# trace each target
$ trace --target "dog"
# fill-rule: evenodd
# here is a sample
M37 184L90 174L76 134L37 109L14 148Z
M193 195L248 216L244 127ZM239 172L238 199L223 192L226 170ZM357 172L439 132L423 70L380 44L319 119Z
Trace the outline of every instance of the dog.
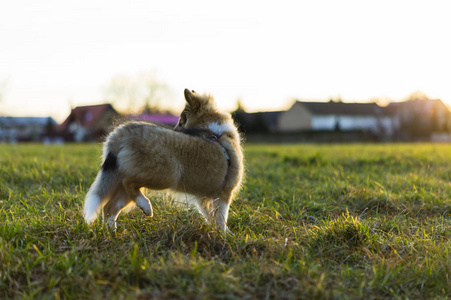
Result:
M227 223L229 209L233 198L239 189L243 178L243 158L240 135L229 113L219 112L212 97L206 94L202 95L186 89L184 93L186 103L176 126L173 130L142 122L130 122L117 127L106 139L103 149L103 161L101 169L86 196L83 211L85 221L90 224L102 213L107 224L116 230L116 220L121 211L135 204L148 216L153 216L152 206L149 199L143 194L142 189L159 190L168 190L189 195L190 202L195 206L208 223L213 224L222 232L228 232Z

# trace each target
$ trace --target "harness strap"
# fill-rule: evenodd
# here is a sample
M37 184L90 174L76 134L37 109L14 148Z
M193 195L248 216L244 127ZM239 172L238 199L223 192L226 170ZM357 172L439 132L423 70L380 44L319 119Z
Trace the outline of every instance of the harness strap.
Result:
M218 143L222 148L225 156L227 160L229 167L230 165L230 157L227 152L226 148L218 141L221 136L219 136L215 134L214 134L209 137L210 140Z

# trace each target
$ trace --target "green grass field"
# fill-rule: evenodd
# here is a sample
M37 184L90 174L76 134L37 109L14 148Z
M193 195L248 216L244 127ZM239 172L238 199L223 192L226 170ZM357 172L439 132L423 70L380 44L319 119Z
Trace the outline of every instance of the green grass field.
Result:
M216 299L407 298L451 298L451 145L408 144L390 145L369 145L303 145L277 146L249 145L245 147L247 176L241 192L232 206L228 224L234 235L225 237L203 222L197 213L173 204L167 195L153 196L154 218L146 218L139 209L118 218L118 231L112 232L98 221L88 228L80 214L84 197L100 166L101 145L76 145L54 146L32 145L0 145L0 298L47 298L150 299L155 298Z

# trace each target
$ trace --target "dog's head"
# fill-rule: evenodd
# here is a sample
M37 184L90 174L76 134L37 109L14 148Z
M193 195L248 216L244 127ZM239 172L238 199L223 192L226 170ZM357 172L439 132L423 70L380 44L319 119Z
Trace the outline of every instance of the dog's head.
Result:
M236 133L236 128L233 124L233 121L230 114L219 112L216 107L213 97L205 94L203 95L197 94L196 92L185 89L184 93L186 101L185 107L180 116L179 121L174 130L179 131L184 131L187 129L207 129L221 136L225 132Z

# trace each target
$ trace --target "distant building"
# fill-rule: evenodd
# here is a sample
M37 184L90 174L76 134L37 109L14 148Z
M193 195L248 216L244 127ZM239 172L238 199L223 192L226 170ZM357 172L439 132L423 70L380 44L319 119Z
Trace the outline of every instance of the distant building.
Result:
M239 132L252 133L263 133L278 132L278 123L279 117L282 111L269 111L263 112L247 113L243 110L239 110L232 113L233 118L239 127Z
M92 141L99 141L110 132L114 125L115 120L119 118L120 114L113 108L111 104L100 104L102 105L81 106L74 108L64 122L56 129L59 136L63 137L65 141L85 142Z
M384 109L375 103L353 103L335 102L331 101L327 102L304 102L296 101L288 111L281 113L278 122L278 131L283 132L304 131L308 130L319 131L332 131L336 130L343 131L367 131L376 134L392 135L396 126L395 122L391 116L385 113Z
M0 117L0 142L8 142L12 143L21 142L38 142L42 141L43 137L48 134L52 132L56 128L57 124L53 118L49 117Z
M426 138L434 134L448 132L451 130L451 115L448 109L440 99L414 99L403 102L394 102L389 104L386 108L390 113L398 118L399 126L401 131L410 136L421 137Z
M307 139L314 136L308 135L317 132L321 132L322 137L326 137L329 131L331 136L340 131L344 137L367 138L373 137L377 140L414 140L451 141L451 113L440 99L415 99L407 101L390 103L387 107L382 107L375 103L348 103L331 101L327 102L306 102L296 101L289 110L269 112L247 113L241 109L234 112L233 116L236 122L242 127L241 131L248 134L259 133L282 133L287 134L304 133L303 138ZM350 135L354 132L361 135Z

